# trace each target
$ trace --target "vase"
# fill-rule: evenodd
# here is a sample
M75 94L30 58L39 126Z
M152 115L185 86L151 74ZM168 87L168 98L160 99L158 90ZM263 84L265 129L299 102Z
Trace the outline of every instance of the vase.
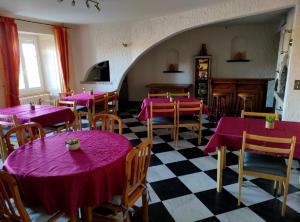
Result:
M80 144L78 141L78 143L70 145L71 144L66 144L66 148L68 148L70 150L78 150L80 148Z
M275 122L270 123L272 122L267 122L266 120L265 124L265 128L270 129L274 129L275 125Z

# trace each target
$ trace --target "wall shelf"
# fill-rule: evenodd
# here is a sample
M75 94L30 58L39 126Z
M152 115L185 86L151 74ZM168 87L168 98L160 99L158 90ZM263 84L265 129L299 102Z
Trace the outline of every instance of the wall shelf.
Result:
M165 73L183 73L183 71L178 70L172 71L166 70L162 72Z
M225 61L230 63L231 62L249 62L252 60L244 59L230 59L232 60L229 60Z

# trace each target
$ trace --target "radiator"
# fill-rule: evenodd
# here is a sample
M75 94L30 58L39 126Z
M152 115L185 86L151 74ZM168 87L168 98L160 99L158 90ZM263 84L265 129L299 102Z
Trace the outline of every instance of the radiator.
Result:
M31 102L37 104L41 103L44 104L54 105L54 102L51 101L54 99L52 99L50 94L48 93L42 93L44 94L39 94L28 96L20 97L20 103L23 104L29 104Z

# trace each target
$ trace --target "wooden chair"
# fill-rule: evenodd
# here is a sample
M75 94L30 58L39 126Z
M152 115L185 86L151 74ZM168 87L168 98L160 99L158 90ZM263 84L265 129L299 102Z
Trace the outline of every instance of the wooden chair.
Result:
M119 125L118 126L118 131L121 136L122 134L122 127L123 129L122 119L119 117L115 115L111 114L99 114L95 116L94 115L92 129L97 129L97 122L100 121L101 123L101 130L104 131L111 131L113 134L115 130L115 124Z
M67 91L59 93L59 99L61 99L65 97L74 95L74 90L69 90L71 91Z
M59 106L64 106L70 108L74 114L75 118L73 125L73 127L76 131L79 127L79 121L77 105L76 101L65 101L59 100L56 105ZM65 127L68 131L70 125L68 121L66 124L65 122Z
M172 131L171 136L175 137L174 138L174 142L175 142L176 134L176 103L174 102L160 103L155 103L151 102L150 105L150 120L149 118L147 122L148 128L148 136L151 140L152 142L153 136L153 129L160 128L171 129ZM168 115L165 117L163 116Z
M174 98L179 97L183 97L190 98L190 92L184 93L173 93L169 92L168 95L168 97L173 97Z
M245 118L245 116L258 117L262 117L266 118L267 116L271 116L275 117L275 120L279 120L279 114L277 112L273 113L267 113L251 112L247 112L243 110L241 112L241 118Z
M26 209L22 201L19 191L16 179L11 175L0 169L0 197L1 195L0 202L0 221L5 222L10 222L14 221L18 222L24 222L45 221L52 222L62 218L62 213L58 212L53 215L48 215L42 212L31 209ZM67 221L66 217L64 221Z
M11 142L11 137L14 133L15 134L17 139L18 145L21 146L25 144L33 141L39 138L43 138L45 135L45 133L41 125L37 123L31 122L32 123L27 123L20 125L17 126L8 130L4 137L6 144L7 152L6 150L7 155L14 151L14 146Z
M106 93L107 103L107 108L106 112L109 113L115 114L116 116L117 112L118 96L118 95L117 91L112 91L114 92L108 92Z
M106 95L102 95L100 96L93 96L93 98L91 107L87 107L89 108L79 110L78 114L79 120L79 128L82 129L82 116L86 116L89 122L89 125L91 129L93 125L93 118L97 115L102 113L106 113L107 107L107 100Z
M202 131L202 112L203 104L201 101L183 102L178 101L177 104L177 116L176 121L177 119L176 128L176 145L178 145L179 129L181 127L191 127L192 129L193 135L194 133L194 127L198 127L198 145L202 144L201 143Z
M19 124L18 120L17 119L16 115L6 115L0 114L0 125L5 128L6 127L13 127Z
M125 176L125 184L122 195L114 196L112 202L101 205L100 207L104 208L108 208L116 212L123 212L123 221L129 222L130 220L128 213L128 209L133 207L136 201L142 196L143 212L143 221L148 222L148 209L147 186L147 180L146 182L148 168L150 163L151 155L151 140L147 139L129 152L126 157Z
M164 93L148 93L148 98L168 98L168 92Z
M242 149L240 150L239 167L239 184L238 205L240 205L241 191L243 180L244 175L252 176L275 181L283 184L284 190L283 200L281 214L283 216L285 215L286 207L286 203L288 191L291 168L295 146L296 141L296 137L288 138L268 137L250 134L245 131L244 130L243 135ZM288 162L286 166L284 158L275 155L283 155L288 156ZM268 143L275 144L277 147L268 146ZM260 143L265 145L257 145Z

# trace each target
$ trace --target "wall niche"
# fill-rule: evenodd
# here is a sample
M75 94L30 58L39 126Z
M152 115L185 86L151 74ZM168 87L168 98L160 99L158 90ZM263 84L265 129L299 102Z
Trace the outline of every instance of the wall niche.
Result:
M183 72L179 70L179 51L175 49L171 49L167 51L166 58L166 65L164 73L178 73Z
M251 60L247 59L247 39L243 37L239 36L235 36L235 37L231 39L230 47L231 45L230 59L226 61L229 62L248 62Z

